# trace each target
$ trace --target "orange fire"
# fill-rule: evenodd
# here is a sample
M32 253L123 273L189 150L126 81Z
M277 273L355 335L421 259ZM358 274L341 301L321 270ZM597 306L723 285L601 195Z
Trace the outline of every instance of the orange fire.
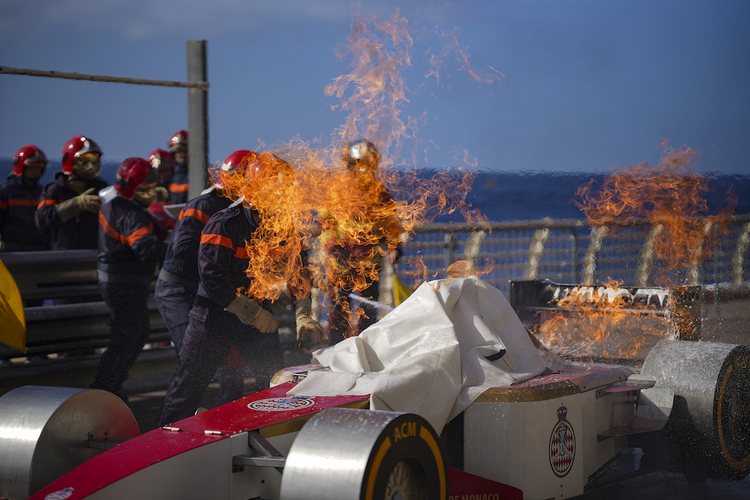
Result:
M658 264L659 270L653 281L671 287L681 284L668 281L680 270L696 266L708 253L707 240L712 236L716 237L736 202L730 191L727 199L729 204L722 214L711 216L705 199L709 179L696 170L695 163L699 153L687 147L680 150L671 149L664 141L661 161L656 165L646 163L614 172L599 187L594 180L579 187L577 194L582 201L576 203L584 212L592 225L608 227L610 235L619 228L640 221L651 223L653 248L649 256L651 266ZM677 301L672 300L668 309L659 311L650 303L637 302L618 282L601 286L583 285L572 290L557 303L557 311L548 314L536 335L548 346L561 353L580 358L601 356L643 360L647 351L660 340L690 333L674 329L679 319L690 316Z
M391 257L399 242L405 242L415 226L433 220L437 216L458 212L469 222L487 221L478 211L471 209L467 200L475 175L460 169L441 172L428 179L418 173L415 158L412 168L406 168L400 157L405 141L415 138L420 117L403 119L401 112L409 93L401 72L412 64L412 38L407 21L398 11L385 21L356 12L347 46L337 49L338 57L351 59L351 72L334 79L325 89L325 95L339 99L337 108L347 113L345 123L333 132L330 144L324 146L319 139L308 143L297 138L272 149L276 160L268 156L264 165L274 172L280 168L276 163L279 158L293 166L293 176L288 175L274 187L271 179L235 176L223 181L231 197L242 196L262 214L261 227L251 236L247 247L254 259L247 274L253 278L253 288L242 292L257 298L277 299L286 289L306 295L310 293L310 274L296 256L301 246L311 250L310 266L315 286L325 294L341 287L355 291L365 289L369 280L377 280L382 259ZM375 144L380 154L379 168L366 175L354 175L346 166L341 154L346 144L361 137ZM464 68L469 65L466 51L462 50ZM335 253L345 247L350 254ZM256 162L270 154L265 152Z
M661 269L655 280L671 286L676 283L665 282L670 272L689 267L706 258L708 246L704 244L708 237L707 228L721 226L736 204L736 197L733 202L729 192L729 204L722 214L710 217L705 197L708 192L708 178L697 171L695 163L699 153L687 147L681 150L670 149L666 140L662 143L663 155L658 165L646 163L617 172L605 179L601 187L597 191L593 180L579 187L577 194L582 200L575 204L583 210L592 225L614 226L644 218L654 226L653 254L657 256Z
M621 287L621 283L612 282L599 286L581 286L566 290L564 296L557 301L558 310L545 312L540 319L539 329L535 333L538 339L553 352L578 359L593 360L600 358L612 358L639 361L644 359L647 351L660 340L677 337L667 305L671 305L670 295L662 291L660 296L652 293L640 297Z

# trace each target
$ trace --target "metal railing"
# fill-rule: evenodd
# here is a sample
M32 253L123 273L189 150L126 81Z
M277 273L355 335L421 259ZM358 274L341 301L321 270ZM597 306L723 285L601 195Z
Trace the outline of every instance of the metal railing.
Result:
M391 276L395 274L409 286L427 279L446 277L447 266L462 260L480 272L484 280L508 294L509 280L546 279L562 283L592 284L614 280L635 286L659 286L660 260L653 250L654 236L660 229L644 220L616 225L590 227L584 220L544 220L495 223L489 225L465 224L430 224L417 227L404 246L404 254L397 266L385 265L381 282L381 303L392 304ZM96 277L96 250L81 251L6 253L0 256L15 278L25 299L44 299L98 292ZM722 228L707 224L706 237L694 251L694 259L671 277L673 284L699 285L708 288L722 286L746 291L750 284L750 260L747 256L750 245L750 216L735 216ZM108 336L108 310L103 302L27 308L27 343L31 354L51 352L66 345L78 347L86 345L105 346ZM163 322L152 303L151 307L153 340L169 340ZM0 345L0 359L19 355L17 351Z
M416 227L411 239L404 246L404 255L396 266L385 265L384 272L388 276L395 274L409 286L428 277L446 277L447 267L461 259L480 273L483 279L507 294L509 280L534 279L549 279L560 283L592 284L616 281L635 286L662 286L666 283L744 289L750 287L750 260L747 255L750 244L750 215L730 217L723 226L706 222L703 237L690 252L691 260L666 273L667 267L654 249L654 239L662 228L645 220L632 221L593 227L583 220L544 220L495 223L489 225L431 224ZM384 279L381 286L388 286L391 280ZM390 294L384 293L384 300L388 300Z

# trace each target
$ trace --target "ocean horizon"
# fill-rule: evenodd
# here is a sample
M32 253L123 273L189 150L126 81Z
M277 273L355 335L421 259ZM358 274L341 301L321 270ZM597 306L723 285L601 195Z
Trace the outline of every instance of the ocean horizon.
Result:
M577 188L593 179L600 185L608 173L594 172L530 172L486 171L478 170L468 200L473 208L493 222L551 219L586 219L585 215L575 204ZM736 196L738 203L733 213L737 215L750 214L750 176L742 174L711 174L702 172L708 179L708 191L705 196L710 215L725 209L727 192L731 189ZM110 184L114 182L117 163L103 162L101 177ZM0 180L4 180L11 172L11 159L0 159ZM53 181L54 175L60 168L53 162L40 182L45 185ZM435 222L465 222L460 213L435 218ZM420 171L422 176L428 178L437 171L425 169Z

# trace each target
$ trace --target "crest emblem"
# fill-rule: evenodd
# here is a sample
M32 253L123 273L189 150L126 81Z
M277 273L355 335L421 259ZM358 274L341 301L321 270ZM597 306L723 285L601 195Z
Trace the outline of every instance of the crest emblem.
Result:
M570 471L574 462L576 451L576 443L575 434L571 424L567 420L567 408L562 404L557 411L558 421L554 427L550 436L549 449L549 458L551 467L555 475L561 478L566 476Z
M278 398L272 398L254 401L248 404L247 407L252 410L269 412L272 411L287 411L296 410L309 407L314 404L314 397L308 396L290 396L292 397Z
M51 493L45 496L45 500L64 500L68 498L72 495L73 491L73 487L70 487Z

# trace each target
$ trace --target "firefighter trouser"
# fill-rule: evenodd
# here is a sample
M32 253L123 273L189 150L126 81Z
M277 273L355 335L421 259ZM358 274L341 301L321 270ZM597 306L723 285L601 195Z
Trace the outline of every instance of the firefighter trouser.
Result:
M150 334L149 315L147 301L150 291L149 283L136 283L106 282L100 281L99 285L100 293L109 307L111 324L110 331L110 339L107 349L101 357L97 370L95 380L91 387L102 389L115 393L121 396L120 389L137 357L140 353Z
M159 311L169 331L179 358L181 353L184 336L189 323L189 313L192 308L196 292L178 283L170 283L158 278L155 289L155 300ZM220 386L220 403L224 404L238 399L244 395L244 374L242 370L238 370L224 364L219 367L218 374Z
M189 324L184 336L180 364L169 386L159 420L159 425L165 425L193 415L198 407L206 389L218 367L225 358L232 346L236 347L255 377L257 390L267 388L274 373L283 367L283 360L278 333L262 334L254 328L240 322L236 316L218 307L208 307L200 305L194 305L189 314Z
M183 338L189 322L188 315L192 307L196 292L180 284L168 283L158 278L155 288L155 301L159 311L168 329L178 355L182 349Z

